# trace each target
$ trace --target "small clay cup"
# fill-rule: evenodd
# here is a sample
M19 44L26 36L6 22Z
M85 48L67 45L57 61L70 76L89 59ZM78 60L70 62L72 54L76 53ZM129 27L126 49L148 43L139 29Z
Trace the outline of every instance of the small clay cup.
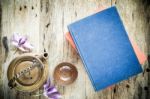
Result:
M54 76L54 80L57 85L65 86L73 83L76 79L78 75L78 72L76 67L72 64L67 62L62 62L64 63L59 63L61 64L57 65L54 71L53 78Z

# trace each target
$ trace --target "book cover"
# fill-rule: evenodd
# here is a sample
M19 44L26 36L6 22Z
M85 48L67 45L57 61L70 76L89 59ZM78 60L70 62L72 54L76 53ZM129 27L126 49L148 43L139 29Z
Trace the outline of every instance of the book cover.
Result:
M141 51L141 50L135 42L130 38L130 41L134 50L135 53L141 65L142 65L146 62L147 58L144 52ZM65 35L65 36L67 40L76 51L77 51L76 48L76 47L71 36L69 32L68 31Z
M80 20L73 23L68 26L69 32L70 32L75 44L83 62L86 69L95 91L98 91L107 87L114 84L126 79L139 73L143 71L133 49L129 39L125 30L122 22L115 6L113 7L112 7L92 15Z

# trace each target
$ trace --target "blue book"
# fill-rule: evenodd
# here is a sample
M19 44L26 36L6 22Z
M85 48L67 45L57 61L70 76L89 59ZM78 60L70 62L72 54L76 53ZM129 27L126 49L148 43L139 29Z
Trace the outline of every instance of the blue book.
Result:
M75 22L69 25L68 28L74 41L85 67L89 77L96 92L97 91L98 91L105 88L109 86L117 83L130 77L142 72L142 69L138 60L135 54L131 44L124 27L117 10L115 6L112 7L105 10L92 15Z

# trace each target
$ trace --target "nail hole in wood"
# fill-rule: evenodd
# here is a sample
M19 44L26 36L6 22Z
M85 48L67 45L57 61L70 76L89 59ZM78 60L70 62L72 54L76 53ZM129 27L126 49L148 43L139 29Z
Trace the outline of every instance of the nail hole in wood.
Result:
M25 4L24 6L25 10L27 7Z
M50 24L49 22L46 26L48 28Z
M33 5L32 7L32 11L34 9Z
M116 93L116 88L114 88L113 92Z
M19 9L21 12L22 8L21 5Z
M146 85L144 88L145 91L148 91L148 87Z
M130 88L130 85L128 84L127 83L126 88Z
M150 69L148 68L147 67L146 72L150 72Z

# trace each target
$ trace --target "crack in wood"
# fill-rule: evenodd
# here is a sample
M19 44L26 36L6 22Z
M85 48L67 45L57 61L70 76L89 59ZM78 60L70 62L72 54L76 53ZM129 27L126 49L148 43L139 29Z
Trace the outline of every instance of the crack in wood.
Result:
M50 24L49 22L46 26L46 28L48 28Z
M22 8L21 5L19 9L21 12Z
M24 5L24 9L28 8L26 7L28 6Z
M34 6L32 6L31 8L33 11L34 7Z
M47 14L49 10L49 0L46 2L46 9L45 10Z

